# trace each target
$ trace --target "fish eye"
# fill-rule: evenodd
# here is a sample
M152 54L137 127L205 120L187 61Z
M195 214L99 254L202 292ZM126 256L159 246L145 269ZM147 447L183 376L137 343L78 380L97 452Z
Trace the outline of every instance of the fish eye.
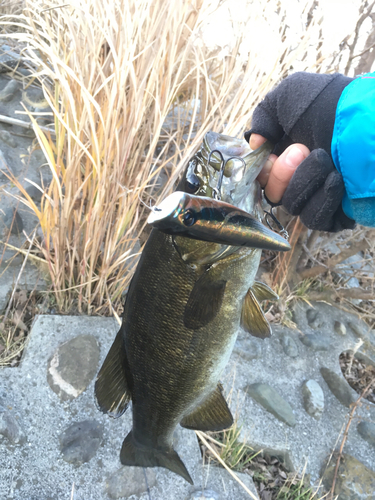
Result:
M182 219L185 226L192 226L196 221L195 212L194 214L193 210L187 210L184 214Z
M198 189L199 189L200 185L199 179L196 174L192 173L189 173L187 177L186 176L185 187L187 192L191 194L195 193Z

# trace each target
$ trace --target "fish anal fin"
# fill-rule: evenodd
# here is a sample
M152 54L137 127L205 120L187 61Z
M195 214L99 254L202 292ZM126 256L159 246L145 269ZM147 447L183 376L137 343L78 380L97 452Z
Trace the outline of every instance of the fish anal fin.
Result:
M95 394L98 407L104 413L106 413L115 418L120 417L125 411L131 398L131 395L126 378L126 369L127 361L125 348L121 329L117 335L98 374L95 384Z
M203 274L195 284L186 304L184 314L184 323L185 327L196 330L205 326L214 320L214 319L219 312L221 307L226 286L226 281L211 278L208 270L205 274Z
M222 388L220 383L212 394L196 409L191 413L182 419L180 423L181 426L189 429L205 431L218 431L229 428L233 425L233 418L226 401L222 393Z
M133 432L131 431L124 440L120 455L121 464L129 466L154 467L163 467L181 476L192 485L193 483L192 479L184 464L177 453L173 448L167 449L160 449L143 446L134 439Z
M267 338L271 336L271 328L252 290L253 289L249 289L245 297L242 309L241 318L241 326L249 333L254 336L262 339Z
M253 293L258 301L260 302L264 300L278 300L279 296L267 285L261 282L255 281L252 287L251 288Z

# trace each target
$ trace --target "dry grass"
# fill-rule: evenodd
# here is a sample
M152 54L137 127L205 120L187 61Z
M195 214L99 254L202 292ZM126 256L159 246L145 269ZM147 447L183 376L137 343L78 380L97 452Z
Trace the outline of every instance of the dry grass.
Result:
M289 69L293 61L302 57L310 44L318 43L318 32L313 22L295 38L281 23L285 14L281 7L276 15L273 1L243 4L239 21L233 21L237 39L224 56L221 50L209 50L202 41L202 34L212 18L217 3L210 0L176 1L159 0L77 1L61 4L51 1L28 0L22 16L4 16L0 22L7 32L16 27L19 31L8 36L23 44L23 54L35 68L37 78L54 113L54 134L44 133L33 119L35 132L53 175L52 183L45 189L40 210L19 184L22 200L38 217L45 238L39 249L47 263L59 310L68 310L73 306L90 314L108 312L117 306L130 279L134 261L133 249L143 225L145 208L138 200L156 200L170 191L183 166L200 144L208 129L238 136L248 127L253 107ZM271 37L275 41L272 52L261 52ZM245 38L250 33L263 33L264 40ZM301 10L301 18L306 18L310 5ZM281 22L274 30L275 14ZM164 188L160 187L162 176L167 182ZM238 57L239 51L247 57Z

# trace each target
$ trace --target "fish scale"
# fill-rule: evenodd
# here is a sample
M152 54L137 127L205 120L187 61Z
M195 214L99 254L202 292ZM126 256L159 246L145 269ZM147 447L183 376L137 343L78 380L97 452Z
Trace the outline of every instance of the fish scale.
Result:
M213 241L209 242L153 229L144 249L129 288L125 304L122 325L97 377L95 390L98 406L104 412L115 417L122 415L132 399L133 428L124 441L120 455L121 462L125 465L152 467L157 466L164 467L180 475L192 483L189 473L173 447L173 433L178 424L190 429L218 431L229 427L234 420L222 393L220 376L231 354L240 325L258 337L270 336L270 328L256 299L273 299L276 295L265 285L254 282L259 263L261 250L257 248L232 246ZM181 191L192 186L199 192L195 202L199 205L201 196L214 192L213 185L204 185L218 175L210 175L211 164L205 165L200 156L200 161L191 161L178 188ZM259 188L249 189L250 200L244 197L244 188L240 182L231 183L229 170L228 177L222 187L224 198L232 197L237 188L241 193L241 203L253 208L256 222L253 231L261 235L263 230L258 221L261 210L258 198ZM270 151L264 149L251 155L242 142L231 138L238 150L244 149L244 161L248 169L254 168L254 172L244 171L244 182L255 176ZM287 249L278 236L273 237L265 227L269 245L279 245L280 249ZM187 182L195 167L193 182ZM203 147L213 141L206 137ZM217 144L222 147L221 141L223 136L218 136Z

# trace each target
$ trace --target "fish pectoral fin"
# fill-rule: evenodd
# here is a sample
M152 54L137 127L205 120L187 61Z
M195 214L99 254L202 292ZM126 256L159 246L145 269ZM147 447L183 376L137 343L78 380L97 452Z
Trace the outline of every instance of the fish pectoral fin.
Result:
M205 326L211 322L216 316L219 313L222 303L226 286L226 280L221 280L213 279L207 270L198 280L195 284L186 304L184 314L184 326L190 329L196 330Z
M264 300L278 300L279 296L267 285L261 282L255 281L251 289L257 300L258 301L260 302Z
M163 467L181 476L192 485L193 483L192 479L184 464L177 453L173 448L164 450L165 449L158 449L142 446L134 439L133 432L131 431L124 440L120 455L121 464L129 466L156 467Z
M182 419L180 426L190 429L204 431L218 431L229 428L233 425L233 417L222 393L222 387L220 383L212 394L194 411Z
M119 417L124 413L131 398L131 394L126 379L126 371L127 361L125 348L123 340L122 330L120 329L112 345L98 374L95 384L95 394L98 407L104 413L106 413L115 418Z
M245 297L242 309L241 316L241 325L247 332L256 337L264 339L271 336L271 328L252 290L253 289L249 289Z

